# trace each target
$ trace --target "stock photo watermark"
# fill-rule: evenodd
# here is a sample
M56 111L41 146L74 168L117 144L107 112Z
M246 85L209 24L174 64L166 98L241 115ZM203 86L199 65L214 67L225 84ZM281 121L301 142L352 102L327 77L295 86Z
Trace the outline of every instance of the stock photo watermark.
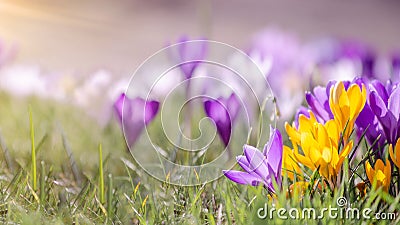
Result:
M373 220L371 219L380 220L395 220L397 216L395 212L374 212L371 208L366 208L360 209L349 206L346 197L339 197L336 202L336 205L325 207L319 209L306 207L301 209L297 208L277 208L273 203L271 207L265 202L264 206L257 209L257 215L258 219L264 220L271 219L292 220L313 219L323 219L325 218L334 219L357 220L362 219Z

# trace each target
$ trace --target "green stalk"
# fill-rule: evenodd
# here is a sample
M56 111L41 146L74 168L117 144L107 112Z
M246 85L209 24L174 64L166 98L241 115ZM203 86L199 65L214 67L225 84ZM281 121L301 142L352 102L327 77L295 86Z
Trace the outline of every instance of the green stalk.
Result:
M99 187L100 197L100 201L103 205L105 203L104 190L104 180L103 167L102 146L103 145L99 144Z
M29 108L29 112L30 126L31 144L31 164L32 182L33 190L36 190L37 188L37 179L36 181L37 176L36 159L36 154L34 138L34 125L32 119L32 110L30 106Z
M43 206L44 203L45 193L45 165L44 161L41 161L41 165L40 178L40 202Z
M112 190L113 186L112 176L110 173L108 176L108 188L107 209L107 213L109 218L113 217L112 216L112 202L113 192L113 188Z

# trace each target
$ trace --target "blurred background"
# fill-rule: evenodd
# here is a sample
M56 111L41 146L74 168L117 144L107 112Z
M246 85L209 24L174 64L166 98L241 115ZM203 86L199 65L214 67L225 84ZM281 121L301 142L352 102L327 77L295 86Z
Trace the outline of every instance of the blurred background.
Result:
M13 45L17 50L13 63L38 64L46 71L71 73L88 74L99 68L104 68L119 76L128 76L149 56L170 42L174 42L182 33L194 37L203 37L224 42L239 48L245 48L253 34L264 28L274 26L297 35L303 42L326 36L343 37L361 40L375 47L380 53L385 54L392 49L400 48L400 12L400 1L328 1L310 0L306 1L286 0L281 1L201 0L192 1L178 0L121 0L117 1L99 0L72 1L46 0L25 1L21 0L2 0L0 4L0 39L9 46Z
M400 49L400 1L330 1L310 0L306 1L286 0L279 1L205 0L188 1L182 0L120 0L116 1L102 0L69 1L53 0L1 0L0 5L0 99L1 105L0 122L5 140L15 149L24 149L29 145L27 115L29 105L33 106L34 119L39 126L36 133L40 136L64 130L71 140L75 152L80 152L80 160L85 163L90 156L84 149L95 150L101 141L110 152L123 152L124 146L123 138L115 119L113 105L118 97L125 89L133 72L149 57L160 49L178 41L183 34L191 38L205 38L227 43L245 51L257 63L268 79L276 97L281 125L286 121L291 121L304 100L304 93L317 85L325 85L329 79L351 79L355 76L363 76L386 80L391 77L400 81L400 56L392 53ZM59 135L53 134L54 142L49 142L51 147L61 145ZM161 85L172 87L178 81L174 80ZM245 72L248 67L239 64ZM43 99L51 100L50 104ZM350 42L341 40L355 40Z

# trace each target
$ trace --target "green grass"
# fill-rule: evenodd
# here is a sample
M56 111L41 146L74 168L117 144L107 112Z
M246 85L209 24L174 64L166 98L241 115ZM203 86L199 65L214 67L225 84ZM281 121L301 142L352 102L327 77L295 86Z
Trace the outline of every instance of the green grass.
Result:
M111 121L106 127L100 127L80 110L70 105L35 99L14 99L4 94L0 94L2 105L0 112L1 146L0 163L0 220L4 223L31 224L215 224L388 224L397 224L400 219L396 213L396 220L332 219L327 216L320 220L309 219L301 220L282 220L278 218L261 220L257 216L257 211L267 203L269 207L290 209L295 208L300 210L306 207L314 207L317 211L325 207L337 207L336 201L338 197L345 196L353 208L363 209L370 208L374 212L397 212L400 208L400 196L395 198L380 191L369 190L366 197L361 197L354 186L355 182L346 172L336 191L311 187L303 195L296 193L289 197L286 191L290 183L284 179L283 191L272 197L263 188L238 185L223 177L210 183L191 187L182 187L160 182L149 176L135 163L131 155L127 153L120 130L115 121ZM320 177L310 175L316 182L320 181Z

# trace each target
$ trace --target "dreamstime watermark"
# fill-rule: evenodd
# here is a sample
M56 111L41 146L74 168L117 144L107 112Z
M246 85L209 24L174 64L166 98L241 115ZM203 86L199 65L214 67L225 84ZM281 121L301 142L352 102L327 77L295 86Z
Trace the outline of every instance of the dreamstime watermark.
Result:
M283 220L290 220L307 219L322 219L326 218L335 219L344 219L348 220L363 219L392 220L396 220L396 213L392 212L374 212L369 208L360 209L349 206L345 197L339 197L336 202L336 206L330 206L318 209L306 207L301 209L295 208L276 208L274 203L270 208L266 202L264 206L257 209L257 217L262 220L267 219L273 219L277 218Z

